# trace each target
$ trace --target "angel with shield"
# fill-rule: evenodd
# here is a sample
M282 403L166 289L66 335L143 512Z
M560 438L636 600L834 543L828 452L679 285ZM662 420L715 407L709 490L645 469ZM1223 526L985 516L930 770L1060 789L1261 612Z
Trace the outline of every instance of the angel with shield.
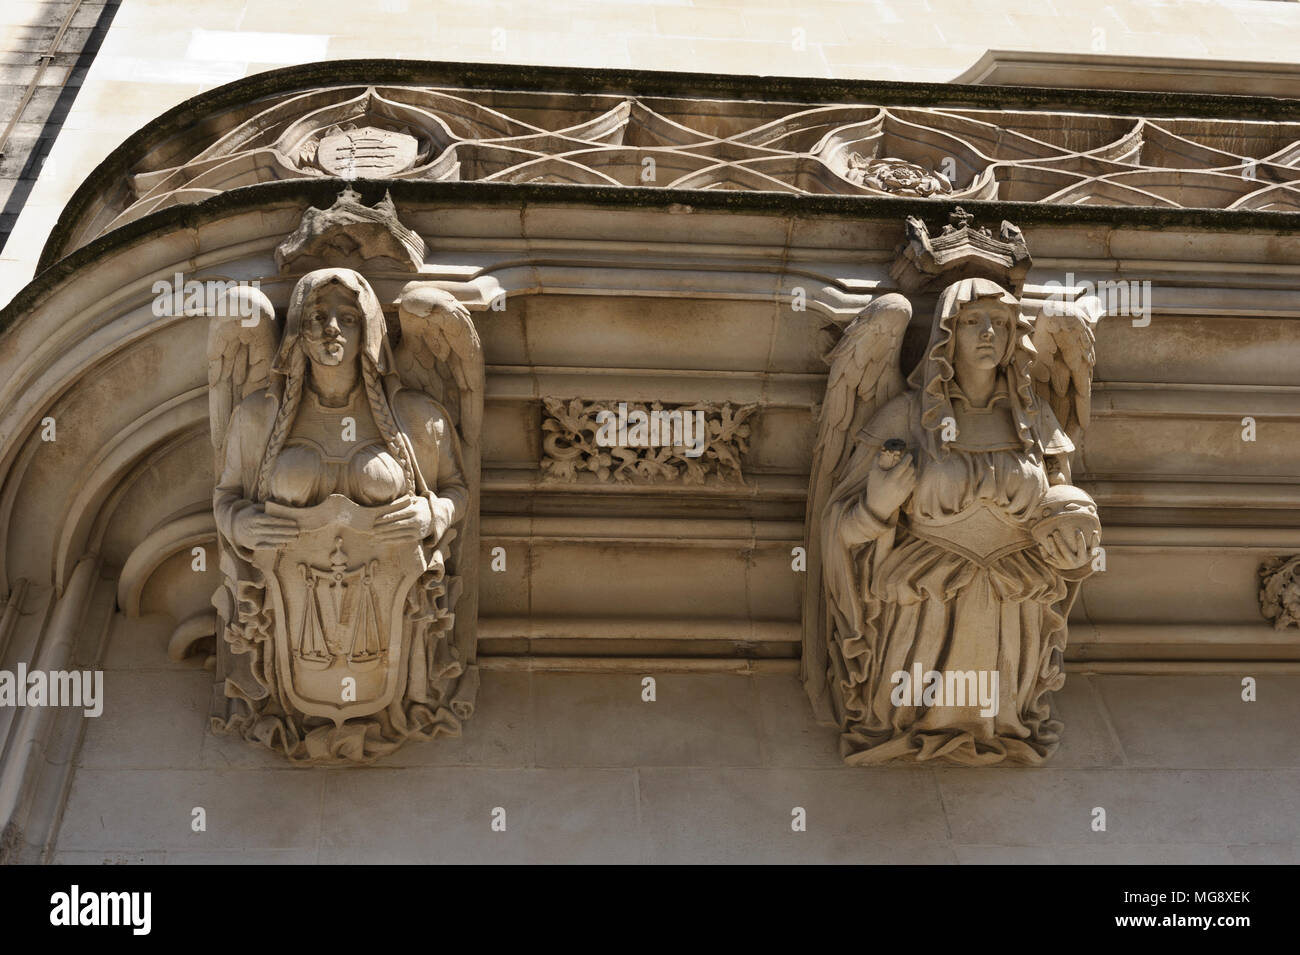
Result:
M828 358L831 369L820 418L808 507L809 570L805 600L804 681L816 708L841 727L841 754L850 765L938 758L962 764L1041 763L1058 748L1062 726L1052 709L1051 693L1062 686L1067 617L1101 538L1096 506L1088 494L1071 483L1070 455L1088 422L1096 313L1089 303L1055 303L1032 322L1021 314L1019 300L996 282L975 276L951 283L940 293L926 350L906 383L898 361L913 308L899 293L880 296L852 323ZM941 678L935 694L899 693L900 686L931 672ZM995 704L984 708L974 697L976 682L997 687Z
M463 594L474 563L483 366L480 342L468 312L448 293L426 283L410 283L398 302L401 339L392 346L379 300L367 280L354 270L327 267L302 276L292 292L282 336L270 301L258 288L239 288L232 318L211 318L208 346L211 426L217 466L214 505L224 582L213 599L220 617L214 728L278 750L294 762L367 761L390 752L407 739L457 734L472 708L476 684L473 609Z

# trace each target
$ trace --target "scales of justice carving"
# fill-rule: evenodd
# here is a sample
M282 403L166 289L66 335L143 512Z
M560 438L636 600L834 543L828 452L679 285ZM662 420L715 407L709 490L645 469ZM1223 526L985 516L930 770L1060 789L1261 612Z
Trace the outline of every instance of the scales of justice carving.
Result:
M338 266L312 269L296 281L282 326L268 297L254 286L234 290L225 315L210 318L208 346L211 425L217 477L214 500L223 582L214 599L219 614L218 688L213 728L276 749L294 762L364 762L393 751L407 739L459 734L462 720L471 714L476 688L473 585L484 372L480 342L469 312L449 293L427 282L409 282L395 302L400 334L390 333L380 300L361 271ZM412 261L414 234L399 227L390 201L367 209L346 192L331 210L310 210L298 232L276 252L282 271L348 250L355 263Z
M891 273L903 293L937 293L927 344L910 376L899 365L914 306L905 294L882 294L853 321L826 359L831 368L819 420L808 503L809 560L804 603L803 678L816 712L841 727L841 755L851 765L937 758L963 764L1042 763L1058 748L1062 729L1053 709L1051 693L1062 686L1068 615L1101 541L1097 509L1089 495L1071 482L1071 459L1089 419L1097 311L1094 300L1049 302L1034 319L1024 314L1018 297L1031 260L1019 230L1005 221L998 236L972 226L960 209L941 235L932 238L920 219L908 219L908 240Z

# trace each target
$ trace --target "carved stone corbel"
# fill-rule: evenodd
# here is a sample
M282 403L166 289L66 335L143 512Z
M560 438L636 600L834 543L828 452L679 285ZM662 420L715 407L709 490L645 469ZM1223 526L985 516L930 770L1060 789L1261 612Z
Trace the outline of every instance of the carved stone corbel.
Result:
M892 273L906 289L941 287L923 359L907 379L898 363L913 304L897 292L877 297L847 329L828 357L830 372L820 416L807 508L808 562L804 601L804 681L816 712L840 724L842 756L852 765L937 758L974 766L1002 762L1041 763L1058 748L1062 726L1053 709L1052 692L1062 687L1068 615L1100 541L1100 524L1092 497L1071 482L1069 455L1087 423L1094 351L1092 314L1071 302L1030 322L1014 293L1030 262L1020 230L1004 222L999 238L955 213L954 224L933 240L920 220L908 219L908 241Z

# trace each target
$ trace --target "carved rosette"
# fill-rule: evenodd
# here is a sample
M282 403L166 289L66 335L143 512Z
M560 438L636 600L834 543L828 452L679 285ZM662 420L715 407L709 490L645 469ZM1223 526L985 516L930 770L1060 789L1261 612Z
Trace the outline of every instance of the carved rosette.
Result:
M891 157L875 160L870 160L855 152L848 159L849 168L846 176L851 182L894 195L924 198L939 196L946 197L953 192L952 184L944 175L913 162Z
M552 481L637 484L674 483L697 486L709 483L743 485L742 463L751 433L750 420L758 408L757 404L734 406L729 402L671 405L660 402L587 401L583 399L546 397L544 401L542 474ZM686 424L686 444L674 444L676 422L689 416L704 425ZM623 416L622 444L604 440L619 434L620 408ZM636 430L643 416L646 423L644 435Z

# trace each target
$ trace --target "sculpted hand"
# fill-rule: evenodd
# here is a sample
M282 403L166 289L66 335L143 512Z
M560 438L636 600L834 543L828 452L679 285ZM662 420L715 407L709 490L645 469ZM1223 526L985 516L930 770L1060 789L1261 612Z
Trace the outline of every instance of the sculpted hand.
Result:
M1094 535L1097 541L1090 541L1083 530L1075 529L1071 532L1059 528L1042 541L1042 550L1048 563L1059 570L1076 570L1089 562L1092 548L1099 540L1099 535Z
M387 543L406 541L420 541L427 537L434 524L433 510L428 500L423 497L413 497L409 502L379 517L373 525L379 541Z
M917 475L913 456L909 451L892 468L886 469L881 466L881 455L877 456L868 477L867 490L867 505L873 516L883 523L887 523L902 506L915 488Z
M242 509L233 520L232 531L235 542L242 547L249 549L256 549L291 544L297 539L299 532L297 524L292 518L267 515L263 507L258 505Z

